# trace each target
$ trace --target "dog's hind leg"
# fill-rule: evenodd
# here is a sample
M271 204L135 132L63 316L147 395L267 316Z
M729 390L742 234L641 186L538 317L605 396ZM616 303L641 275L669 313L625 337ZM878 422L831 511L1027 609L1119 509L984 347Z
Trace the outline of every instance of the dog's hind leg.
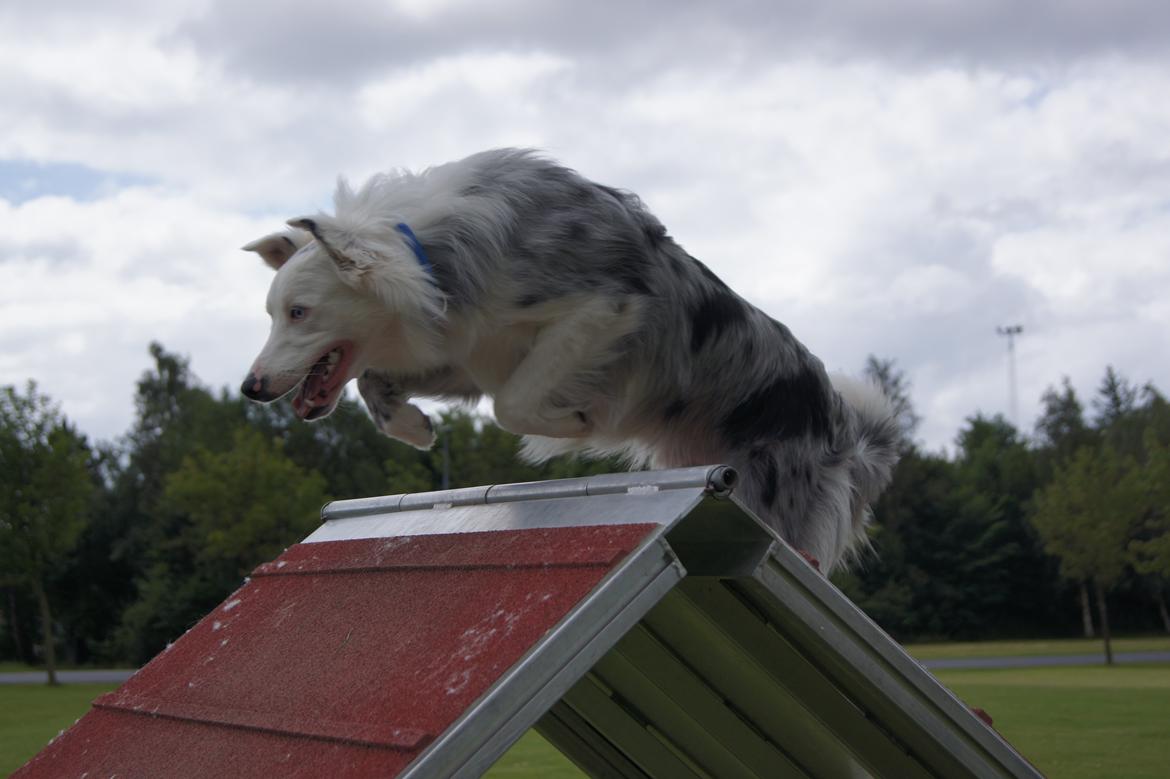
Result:
M635 331L640 323L640 310L633 300L597 295L565 302L563 312L541 330L529 352L494 396L495 417L501 427L516 434L566 438L586 437L593 431L593 424L588 415L588 406L592 392L587 386L616 358L615 346L621 339Z

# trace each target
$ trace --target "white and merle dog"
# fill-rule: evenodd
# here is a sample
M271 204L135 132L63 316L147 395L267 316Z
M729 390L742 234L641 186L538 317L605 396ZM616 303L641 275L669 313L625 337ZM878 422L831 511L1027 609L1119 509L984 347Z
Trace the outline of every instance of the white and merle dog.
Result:
M533 462L569 452L623 456L635 467L669 468L712 463L728 463L742 474L738 493L752 510L791 543L832 570L863 538L870 505L889 480L897 455L897 427L886 398L872 385L828 376L822 364L781 324L752 306L677 244L634 194L596 184L527 150L494 150L414 174L402 172L374 177L356 192L342 182L335 197L335 212L290 220L291 231L270 235L247 245L277 271L266 302L273 329L242 388L247 397L267 403L295 390L292 402L299 417L315 420L331 412L352 377L379 427L393 437L425 449L435 441L430 420L408 399L423 396L471 401L490 396L499 426L525 437L523 454Z

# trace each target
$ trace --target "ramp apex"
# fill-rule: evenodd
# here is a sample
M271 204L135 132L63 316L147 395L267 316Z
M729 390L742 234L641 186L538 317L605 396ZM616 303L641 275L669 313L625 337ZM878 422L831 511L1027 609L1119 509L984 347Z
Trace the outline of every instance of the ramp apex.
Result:
M589 496L627 493L641 489L651 492L676 489L699 488L716 497L725 497L731 494L738 479L736 471L728 465L712 465L656 471L638 471L597 475L588 477L495 485L334 501L322 507L321 518L327 521L412 510Z

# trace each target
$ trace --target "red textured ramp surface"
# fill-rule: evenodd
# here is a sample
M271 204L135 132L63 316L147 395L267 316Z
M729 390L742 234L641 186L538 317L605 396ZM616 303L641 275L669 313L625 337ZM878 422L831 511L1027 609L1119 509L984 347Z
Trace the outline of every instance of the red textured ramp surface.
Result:
M14 775L20 777L103 776L136 777L393 776L403 769L595 586L657 526L646 524L504 531L300 544L256 570L252 579L115 692L99 698L85 717Z

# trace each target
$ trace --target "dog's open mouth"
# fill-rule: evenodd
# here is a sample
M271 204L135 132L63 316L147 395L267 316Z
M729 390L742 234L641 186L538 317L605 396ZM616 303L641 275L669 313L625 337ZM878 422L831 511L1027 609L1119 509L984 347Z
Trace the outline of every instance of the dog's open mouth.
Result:
M298 417L305 420L317 419L331 412L341 394L343 388L348 379L348 371L353 355L353 345L349 342L343 342L332 347L314 363L296 390L292 400L293 409Z

